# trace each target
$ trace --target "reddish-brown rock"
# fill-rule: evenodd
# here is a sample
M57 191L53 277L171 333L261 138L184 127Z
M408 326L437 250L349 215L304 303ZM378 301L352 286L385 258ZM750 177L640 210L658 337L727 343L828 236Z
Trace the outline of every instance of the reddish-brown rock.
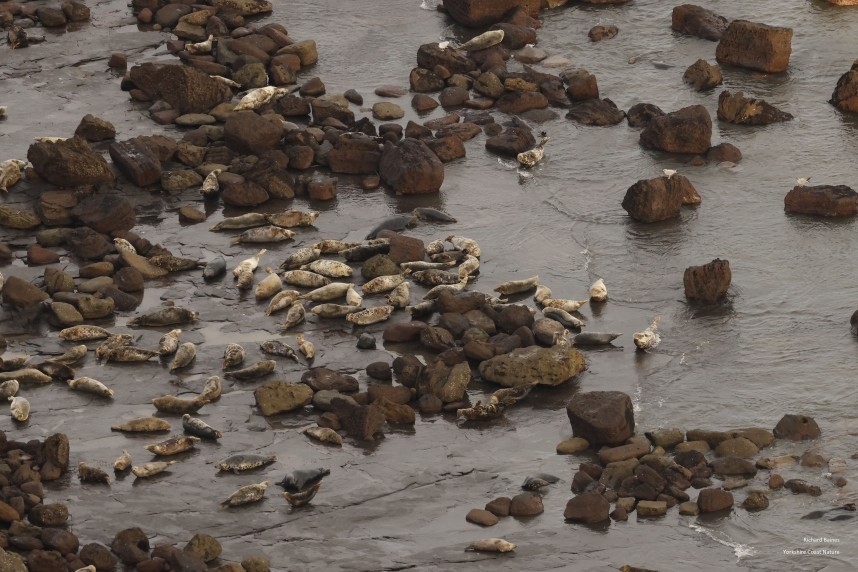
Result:
M725 295L730 286L732 276L729 261L716 259L706 265L689 267L685 271L683 280L686 297L691 301L709 305L715 303Z
M31 144L27 153L27 158L35 171L40 177L55 185L63 187L70 187L86 185L96 185L114 181L114 175L106 161L100 154L93 151L86 141L79 137L73 137L64 141L52 142L36 142Z
M138 137L124 141L114 143L109 146L109 154L114 163L122 174L133 183L138 186L143 187L160 182L162 171L160 160L145 142Z
M740 125L766 125L771 123L788 121L794 119L792 115L777 108L762 100L751 98L746 98L742 92L732 93L725 89L719 96L717 113L718 119Z
M791 53L791 43L793 32L791 28L769 26L765 24L751 22L744 20L734 20L729 25L720 40L716 50L716 58L719 63L724 63L768 73L780 73L787 70Z
M721 39L729 23L727 19L711 11L696 5L684 4L673 8L671 27L676 32L709 40L716 41Z
M444 166L434 153L421 140L406 138L397 145L387 142L382 153L379 169L379 176L398 194L418 194L439 192L444 179Z
M697 503L701 513L710 513L732 508L734 501L733 496L730 492L719 489L709 488L700 491L697 501Z
M541 5L541 0L444 0L443 5L446 12L457 22L467 27L482 28L501 21L506 14L517 8L522 8L530 17L537 18Z
M679 216L681 205L686 204L696 204L700 203L700 198L690 181L682 175L675 174L671 177L659 177L652 179L639 181L629 188L622 202L622 206L634 220L647 223L671 219Z
M567 407L567 412L573 431L573 436L585 439L594 447L601 445L620 445L633 435L635 426L633 409L630 397L625 393L614 391L596 391L594 392L579 392L574 395Z
M640 144L646 148L674 153L701 154L706 152L711 145L712 123L708 110L703 105L693 105L665 115L652 118L646 125L640 135Z
M786 212L801 214L831 217L854 216L858 211L858 193L846 185L819 185L817 186L796 186L784 197L784 208Z

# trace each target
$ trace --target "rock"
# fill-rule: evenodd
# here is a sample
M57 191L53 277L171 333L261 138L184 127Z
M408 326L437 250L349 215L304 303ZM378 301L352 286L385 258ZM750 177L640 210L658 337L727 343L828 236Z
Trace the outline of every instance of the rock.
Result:
M87 114L82 119L75 131L75 136L80 137L89 142L96 142L115 138L116 132L115 128L109 121Z
M767 73L781 73L787 70L791 53L791 43L793 32L791 28L769 26L764 24L751 22L744 20L733 20L728 26L720 40L716 50L716 58L719 63L724 63Z
M742 160L742 153L737 147L729 143L721 143L721 144L710 147L706 155L707 160L718 163L726 161L737 163Z
M630 397L625 393L613 391L598 391L594 392L576 392L567 407L567 413L575 436L585 439L594 447L601 445L620 445L634 434L634 416Z
M574 437L557 443L556 450L557 454L573 454L587 450L589 447L589 442L585 439L578 437Z
M49 298L48 294L37 287L22 279L16 276L9 276L6 280L5 284L2 289L4 303L11 305L17 308L25 308L34 306Z
M601 99L595 98L573 103L570 107L570 111L566 114L567 119L570 119L584 125L605 126L615 125L621 122L625 117L625 113L621 110L609 99Z
M124 231L129 230L135 225L137 221L134 207L128 199L115 195L105 195L99 194L89 196L84 199L72 210L72 214L77 221L97 232L104 234L109 234L116 231Z
M333 200L337 194L337 185L338 179L321 175L317 173L308 183L307 188L308 197L312 200L326 201Z
M308 385L313 391L330 390L334 390L346 393L359 391L359 383L354 377L323 367L314 367L302 375L301 382Z
M394 402L383 396L373 401L372 406L381 412L387 422L391 424L404 425L414 425L416 418L415 410L407 405Z
M683 187L691 185L688 179L675 173L671 178L659 177L647 180L640 180L628 189L622 203L622 207L635 220L646 223L656 222L678 217L683 203Z
M700 491L697 501L697 503L701 513L710 513L732 508L734 502L733 495L729 492L718 489L708 488Z
M279 143L285 132L281 121L269 119L250 111L233 113L226 121L224 125L224 141L229 148L240 153L253 154L259 154L272 149Z
M674 31L683 34L714 41L720 40L726 30L729 23L727 19L699 6L689 4L685 4L673 8L671 27Z
M357 404L353 397L342 394L338 391L330 390L323 390L313 394L312 401L312 405L317 409L327 412L331 410L331 401L335 398L341 398L356 406Z
M78 311L75 307L70 304L59 302L54 302L50 304L50 309L54 317L59 324L66 327L82 324L84 320L83 316Z
M539 0L444 0L443 5L446 12L458 23L471 28L483 28L501 21L508 13L517 8L522 8L532 19L537 17L541 4Z
M344 134L337 138L333 148L328 154L328 163L332 172L336 173L359 174L374 174L378 169L381 156L378 145L374 140L366 137L357 137L352 134Z
M660 108L652 104L644 103L640 103L632 106L628 111L626 116L630 127L645 127L653 118L663 116L666 114Z
M829 217L852 216L858 214L858 193L846 185L819 185L817 186L796 186L788 192L784 199L784 210L791 213Z
M110 252L114 250L113 244L103 235L96 232L88 228L79 228L68 231L66 243L67 248L77 256L84 259L100 259Z
M366 370L367 375L375 379L384 380L388 380L392 379L392 372L389 363L382 361L374 362L367 365Z
M420 342L423 347L432 352L439 353L456 346L455 341L451 333L443 328L430 326L421 330L420 335ZM449 401L456 401L459 399L453 399Z
M756 511L768 508L769 504L768 498L762 491L751 491L742 503L743 508L750 511Z
M511 499L509 513L511 516L518 517L535 516L543 513L544 509L542 498L538 493L529 492L523 492L515 496Z
M498 516L487 510L479 509L471 509L466 516L466 521L486 527L496 525L499 521Z
M697 91L705 91L713 88L723 82L723 77L719 66L709 64L705 59L698 59L696 62L687 68L683 76L684 81Z
M373 440L373 436L380 431L385 422L384 414L379 408L372 406L354 405L341 398L334 398L331 403L333 413L339 418L343 428L349 435L359 440L368 441Z
M546 59L548 55L546 51L532 46L528 46L515 52L515 60L523 64L533 64L538 63Z
M800 465L804 467L812 467L816 468L825 466L828 462L826 458L822 455L816 452L812 451L806 451L801 457L800 461Z
M169 570L179 572L207 572L207 567L204 561L196 552L179 550L171 545L156 545L152 552L152 558L162 558L169 566Z
M600 462L606 465L613 462L618 462L633 458L638 458L649 453L651 449L649 441L645 439L636 441L636 442L614 447L604 447L600 449L598 454Z
M66 561L60 553L55 551L47 551L39 549L34 549L27 556L27 568L23 568L24 571L28 569L32 572L48 572L63 571L67 570ZM15 540L16 536L11 539ZM3 558L0 558L1 563ZM13 570L18 569L13 567Z
M180 114L191 113L206 113L219 104L230 101L233 96L231 89L224 84L212 78L207 74L191 67L182 65L145 63L131 68L129 76L134 85L148 95L153 101L162 99Z
M403 343L417 340L420 336L421 331L427 327L426 323L416 321L410 322L400 322L391 324L386 327L382 335L384 342L397 343Z
M313 390L305 384L295 384L284 381L275 380L258 387L254 392L256 403L263 415L268 416L295 410L310 404L313 397Z
M113 278L115 285L121 290L125 292L138 292L144 290L144 277L139 270L131 267L125 267L120 269L114 274Z
M421 413L425 415L428 415L440 413L443 409L444 404L440 399L434 395L428 394L424 394L418 401L418 408Z
M690 301L708 305L714 304L726 294L730 286L732 276L729 261L716 259L705 265L688 267L685 271L683 279L685 294Z
M409 76L409 80L412 91L419 93L424 93L440 91L445 87L445 83L443 79L439 77L432 71L428 69L417 67L419 68L413 68Z
M546 96L539 92L525 92L508 92L502 96L495 102L495 106L498 111L512 115L519 115L533 109L543 109L549 107L549 102Z
M642 500L637 503L636 508L639 517L657 517L665 515L668 507L666 502L662 501L656 501Z
M510 511L511 499L508 497L498 497L485 505L485 510L498 517L505 517L510 515Z
M362 105L364 101L363 96L358 92L354 89L349 89L342 94L348 101L357 105Z
M383 397L392 402L403 405L407 404L411 401L413 394L412 390L403 386L378 385L368 386L367 393L370 404L371 403Z
M611 25L597 25L590 29L588 33L588 37L592 42L596 42L616 37L619 31L618 27Z
M719 119L738 125L766 125L771 123L789 121L794 117L790 114L782 111L762 100L751 98L745 98L742 92L732 93L725 89L719 96L717 114Z
M180 18L192 12L192 9L190 5L174 3L160 7L155 14L155 22L165 28L174 28L178 23Z
M32 244L27 249L27 264L30 266L36 266L56 263L59 262L60 258L58 254L52 251L42 247L37 244Z
M778 423L774 429L774 433L775 437L785 439L792 441L797 441L817 439L821 436L821 430L813 418L804 415L786 414Z
M41 504L31 508L28 514L28 518L33 524L43 527L59 527L65 525L70 515L67 507L62 504Z
M585 368L585 362L582 354L573 348L560 346L549 348L541 348L537 346L516 349L507 354L496 356L479 364L480 375L486 380L509 387L514 387L535 382L544 385L555 386L581 373Z
M536 142L532 132L528 129L520 127L511 127L506 129L503 133L487 138L485 145L489 151L505 156L514 157L520 153L531 149L535 146Z
M359 337L356 345L357 349L368 350L376 349L377 345L376 340L371 334L364 332Z
M391 102L379 102L373 105L372 110L373 117L378 120L384 121L395 120L404 117L404 112L401 107Z
M270 572L270 560L264 556L252 556L242 560L241 565L245 572Z
M318 60L318 53L316 44L314 40L304 40L282 47L277 53L277 55L290 54L294 54L298 56L302 67L314 65Z
M585 72L584 74L570 78L568 87L566 89L566 96L573 102L578 102L598 98L599 96L599 90L596 76Z
M79 547L79 542L77 537L73 534L60 528L41 528L40 538L45 547L51 550L55 550L62 554L76 554Z
M108 67L112 69L127 69L127 55L123 53L119 52L113 52L108 61Z
M421 261L425 259L425 247L423 241L417 238L397 234L397 235L390 237L390 250L387 256L395 264L400 264L404 262ZM399 272L394 268L393 275Z
M640 136L640 144L645 148L675 153L699 154L707 151L711 144L712 122L708 111L701 105L693 105L659 117L655 117L645 126Z
M299 93L303 96L318 97L326 93L326 87L319 77L313 77L306 81L301 87Z
M520 304L509 304L504 306L497 318L497 327L502 331L510 334L522 326L526 327L530 327L534 324L534 319L533 315L528 307ZM490 334L495 332L490 330L491 326L489 324L488 328L482 327ZM474 323L473 326L480 327L480 323ZM474 317L481 318L480 314L475 314Z
M64 141L39 143L33 142L28 149L27 158L32 165L35 172L43 179L55 185L63 187L71 187L89 185L97 185L114 181L114 176L107 163L101 155L92 150L86 141L79 137L73 137Z
M833 105L842 111L851 112L858 112L858 64L853 62L852 68L839 78L829 103Z
M610 503L600 494L593 492L579 495L568 501L564 511L564 518L569 521L576 522L581 522L587 524L595 524L609 520Z
M249 181L242 183L236 183L228 185L221 193L221 197L224 203L232 206L243 207L255 206L263 203L269 200L269 194L259 185Z
M422 113L433 110L439 106L439 104L433 97L420 93L416 93L412 99L411 105L417 112ZM438 82L440 82L440 87L443 87L443 81L438 78ZM438 91L438 89L428 89L427 91ZM429 87L435 87L436 83ZM419 91L416 88L415 91Z
M446 380L443 385L437 393L438 397L445 403L452 403L462 401L465 396L466 389L470 383L472 378L470 366L467 362L461 362L453 366ZM427 328L424 332L428 331L432 328Z
M189 541L184 550L189 550L198 554L205 562L209 562L219 557L222 552L221 544L213 537L207 534L198 533Z
M759 448L751 441L743 437L738 437L722 441L715 449L715 455L719 457L732 456L746 459L755 457L759 452Z
M64 26L68 23L66 17L62 10L56 8L40 7L36 9L36 16L45 28L51 28Z
M696 501L687 501L679 504L679 512L681 515L696 516L700 513L700 509Z
M784 482L784 487L795 494L808 494L812 496L820 496L822 492L819 486L813 485L801 479L791 479Z
M379 166L379 176L398 194L417 194L438 192L444 179L444 171L443 164L427 146L421 140L406 138L396 146L390 142L385 143Z
M124 529L116 534L111 544L111 549L119 558L125 564L133 565L148 559L149 557L148 553L150 548L148 537L140 528L135 528Z
M361 276L367 281L380 276L393 275L399 274L400 270L397 264L387 254L377 254L366 260L361 267Z
M122 174L133 183L141 188L160 181L162 170L160 160L149 147L138 137L121 142L112 143L109 147L109 153L114 163Z
M712 470L715 474L729 476L756 475L757 469L752 462L736 457L723 457L713 460L711 463Z

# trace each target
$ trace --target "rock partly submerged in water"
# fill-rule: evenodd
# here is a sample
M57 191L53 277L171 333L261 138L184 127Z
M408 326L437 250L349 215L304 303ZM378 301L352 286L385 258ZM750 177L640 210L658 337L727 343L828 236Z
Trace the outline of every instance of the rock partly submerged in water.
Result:
M513 387L535 383L552 386L558 385L581 373L586 367L583 355L573 348L562 346L547 348L532 346L531 347L515 349L506 354L496 356L481 363L479 367L480 374L486 380L509 387Z

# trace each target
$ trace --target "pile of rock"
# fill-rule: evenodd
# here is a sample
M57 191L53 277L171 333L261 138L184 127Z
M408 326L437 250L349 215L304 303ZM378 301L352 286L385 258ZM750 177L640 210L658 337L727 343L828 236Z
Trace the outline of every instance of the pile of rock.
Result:
M816 467L827 465L825 459L810 450L800 458L794 456L758 457L761 449L775 445L777 439L796 441L817 439L821 433L814 419L800 415L786 415L772 431L760 428L748 428L735 431L683 430L668 428L636 435L631 399L622 392L583 392L575 395L566 408L575 438L558 445L558 453L579 454L589 448L597 451L598 463L583 462L573 478L572 489L577 495L568 502L564 515L568 521L595 524L609 520L624 521L633 510L637 510L638 518L663 516L669 508L678 504L681 514L695 515L732 509L734 505L733 491L748 486L760 470L771 470L793 466ZM787 480L773 472L767 482L769 491L784 487L794 493L821 494L821 488L799 478ZM768 506L767 492L761 489L751 489L741 505L748 510L761 510ZM832 473L845 469L844 460L832 459L827 464ZM699 489L696 500L692 500L688 489ZM713 487L713 477L722 481L721 486ZM834 483L843 487L847 482L841 478Z
M38 25L53 29L64 28L69 24L76 24L90 21L91 17L90 9L83 3L76 0L65 0L59 8L35 4L12 2L4 2L0 7L0 29L13 29L13 35L24 31L23 37L27 37L26 30ZM21 45L11 47L26 47L28 43L25 39Z

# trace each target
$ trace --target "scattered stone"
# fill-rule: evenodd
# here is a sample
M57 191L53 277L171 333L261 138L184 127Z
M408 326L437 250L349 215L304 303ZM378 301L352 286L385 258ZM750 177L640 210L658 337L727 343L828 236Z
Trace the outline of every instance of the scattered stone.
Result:
M601 495L597 493L585 493L575 497L568 501L564 513L564 519L574 522L582 522L586 524L595 524L609 520L610 503Z
M543 505L542 498L539 494L532 492L522 492L511 499L509 512L511 516L518 517L535 516L543 513L544 509Z
M575 454L586 450L589 448L589 444L587 440L579 437L573 437L573 438L565 440L557 444L556 448L557 454Z
M499 521L498 516L487 510L479 509L471 509L466 516L466 521L486 527L496 525Z
M706 60L698 59L696 62L687 68L682 79L696 91L705 91L715 87L723 82L723 78L720 67L716 65L709 64Z
M689 267L685 271L683 280L686 296L690 301L710 305L715 303L725 295L730 286L732 276L729 261L716 259L706 265Z
M766 125L771 123L789 121L794 117L790 114L782 111L762 100L751 98L746 98L742 92L732 93L725 89L719 96L717 114L719 119L738 125Z
M805 415L786 414L778 423L773 431L775 437L786 439L792 441L799 441L816 439L821 436L821 430L813 418Z
M498 517L505 517L510 515L511 499L508 497L499 497L486 504L485 509L487 511Z
M109 121L87 114L82 119L75 131L75 135L84 139L89 142L96 142L115 138L116 132L115 128Z
M759 511L768 508L769 504L769 499L762 491L751 491L741 505L747 510L752 511Z
M711 513L732 508L734 502L733 495L729 492L723 490L711 488L707 488L700 491L697 501L697 503L701 513Z
M679 513L682 515L696 516L700 513L700 509L696 501L686 501L679 504Z
M596 42L613 38L617 36L619 30L616 26L610 25L597 25L590 29L588 33L588 37L592 42Z
M662 501L654 501L642 500L637 503L636 508L639 517L657 517L665 515L668 507L666 502Z
M812 496L820 496L822 492L820 487L809 483L801 479L791 479L784 482L784 487L795 494L808 494Z

